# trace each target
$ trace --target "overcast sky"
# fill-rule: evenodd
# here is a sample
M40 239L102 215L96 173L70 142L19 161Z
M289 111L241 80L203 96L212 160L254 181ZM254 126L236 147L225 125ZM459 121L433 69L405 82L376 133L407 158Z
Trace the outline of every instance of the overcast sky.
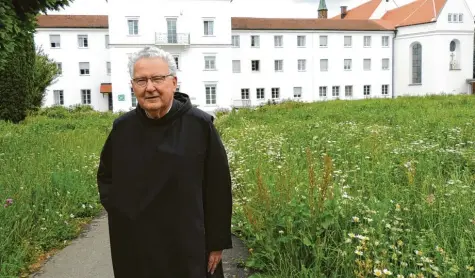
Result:
M296 17L311 18L317 16L318 5L320 0L233 0L233 16L269 17ZM107 5L106 0L75 0L72 4L64 10L57 12L50 12L50 14L108 14ZM350 9L370 0L326 0L329 17L339 14L340 6L345 5ZM473 14L475 15L475 0L466 0ZM403 5L414 0L394 0L399 5Z

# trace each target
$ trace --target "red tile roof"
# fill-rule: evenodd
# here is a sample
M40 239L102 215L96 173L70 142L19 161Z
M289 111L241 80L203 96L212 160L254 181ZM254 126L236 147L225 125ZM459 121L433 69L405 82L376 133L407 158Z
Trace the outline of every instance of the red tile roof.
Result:
M381 2L383 0L369 0L369 1L347 11L347 14L344 19L369 19ZM332 18L334 19L341 19L341 14L338 15L334 17Z
M261 18L239 17L234 17L232 20L232 29L235 30L330 30L353 31L375 31L394 30L390 27L385 27L373 20L344 20L322 19L305 19L275 18Z
M375 21L384 26L389 27L391 26L398 27L407 26L426 23L435 22L447 0L414 0L414 1L405 5L389 11L385 13L381 19ZM382 1L383 0L371 0L348 11L347 14L343 20L354 19L369 19ZM341 15L336 16L332 19L341 19Z
M38 15L37 20L38 27L43 28L108 28L108 15Z
M426 23L435 22L447 0L416 0L416 1L387 12L382 19L392 22L396 26L406 26L419 24Z

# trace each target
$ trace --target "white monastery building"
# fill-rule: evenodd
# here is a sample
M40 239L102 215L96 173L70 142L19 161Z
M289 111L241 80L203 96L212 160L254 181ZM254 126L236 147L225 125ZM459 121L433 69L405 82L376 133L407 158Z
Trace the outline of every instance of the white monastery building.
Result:
M351 10L341 7L341 14L328 19L325 0L320 1L315 19L232 17L233 2L226 0L136 0L133 5L124 0L108 0L109 15L39 15L35 41L61 66L62 72L57 82L49 87L44 106L87 104L101 111L128 111L136 106L137 102L131 89L128 62L128 56L146 46L157 46L173 54L178 67L178 90L189 95L193 104L208 112L221 108L255 106L273 100L277 102L286 99L309 101L394 97L410 95L475 93L474 58L474 18L465 0L416 0L399 8L392 0L370 0Z

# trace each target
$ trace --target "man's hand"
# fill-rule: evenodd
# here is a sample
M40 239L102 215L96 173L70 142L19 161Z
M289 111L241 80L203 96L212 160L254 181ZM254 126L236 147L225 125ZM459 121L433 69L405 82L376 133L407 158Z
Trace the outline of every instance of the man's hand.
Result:
M211 274L214 274L214 270L215 271L217 266L221 260L222 258L222 251L212 251L210 254L209 258L208 267L208 272L211 272Z

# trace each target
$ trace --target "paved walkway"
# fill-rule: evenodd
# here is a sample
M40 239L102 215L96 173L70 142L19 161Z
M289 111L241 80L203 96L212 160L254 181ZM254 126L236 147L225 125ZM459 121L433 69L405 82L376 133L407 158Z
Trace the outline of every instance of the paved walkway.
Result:
M92 222L89 228L77 239L68 246L47 261L40 271L30 276L32 278L113 278L109 244L109 240L107 216L104 214ZM248 271L237 266L246 259L247 250L237 238L233 238L234 248L223 252L223 264L226 278L244 278L249 276Z

